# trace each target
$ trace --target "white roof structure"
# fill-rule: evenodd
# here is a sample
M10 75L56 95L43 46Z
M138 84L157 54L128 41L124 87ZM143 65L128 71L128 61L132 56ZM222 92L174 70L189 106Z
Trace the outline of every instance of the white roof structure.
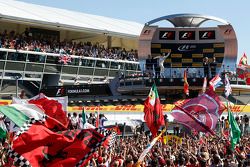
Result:
M96 33L104 33L113 36L129 37L134 38L139 37L139 36L144 25L139 23L117 19L110 18L102 16L87 14L79 12L71 11L65 9L61 9L50 7L32 4L18 1L10 0L0 0L0 19L26 23L53 26L60 28L67 29Z

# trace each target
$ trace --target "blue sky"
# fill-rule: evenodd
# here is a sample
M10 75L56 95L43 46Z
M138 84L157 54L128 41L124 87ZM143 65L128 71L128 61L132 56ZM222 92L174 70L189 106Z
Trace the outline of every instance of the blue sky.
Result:
M233 26L236 32L238 39L238 61L245 51L250 61L250 8L250 1L248 0L232 1L234 0L149 0L104 0L39 0L20 0L20 1L54 7L60 8L92 14L105 16L120 19L135 21L143 24L153 19L158 17L172 14L185 13L189 13L202 14L209 15L221 18L230 22Z

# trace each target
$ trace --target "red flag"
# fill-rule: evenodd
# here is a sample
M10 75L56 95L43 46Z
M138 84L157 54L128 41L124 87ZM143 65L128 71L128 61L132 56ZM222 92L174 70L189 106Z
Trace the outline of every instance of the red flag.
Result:
M189 96L189 85L187 79L187 69L185 69L184 72L184 93Z
M246 80L246 84L249 85L250 85L250 72L248 72L245 74Z
M164 118L160 101L157 89L155 84L154 83L147 98L144 103L144 119L154 138L155 137L157 136L158 129L160 128L160 126L164 125Z
M13 141L12 151L10 153L10 157L14 159L18 166L24 163L27 165L43 167L74 166L81 166L85 165L92 156L99 146L103 144L107 137L110 133L103 134L99 132L94 129L72 130L54 132L50 130L46 127L40 122L36 122L25 132L18 136L16 140Z
M237 68L237 72L238 78L244 79L245 77L245 73L247 72L246 68L248 65L247 61L247 57L245 53L244 53L240 60Z
M36 104L37 106L41 106L41 107L45 112L45 114L53 118L54 118L60 122L66 127L68 126L69 121L68 119L65 111L63 111L62 104L61 104L57 101L52 99L44 98L40 98L42 99L30 100L29 103Z
M225 107L218 97L215 92L210 90L203 94L195 98L185 100L183 105L179 106L185 110L185 112L178 107L176 107L172 110L171 114L174 118L174 119L183 124L197 131L202 132L207 132L212 129L214 129L219 118L225 108Z

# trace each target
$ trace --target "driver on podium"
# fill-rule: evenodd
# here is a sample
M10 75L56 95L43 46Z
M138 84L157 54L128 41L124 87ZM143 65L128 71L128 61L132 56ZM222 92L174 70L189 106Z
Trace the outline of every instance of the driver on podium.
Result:
M166 58L170 56L169 55L172 53L170 52L168 52L166 56L165 53L162 53L162 56L157 57L159 58L159 62L157 63L159 63L160 71L160 78L165 78L165 70L164 63Z

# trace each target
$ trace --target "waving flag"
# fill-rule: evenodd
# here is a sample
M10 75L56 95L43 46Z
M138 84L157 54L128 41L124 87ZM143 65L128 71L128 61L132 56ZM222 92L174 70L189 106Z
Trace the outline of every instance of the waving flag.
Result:
M43 120L46 127L51 129L64 130L66 129L65 126L55 119L46 115L42 109L33 104L25 104L27 105L21 104L10 104L12 105L4 106L0 106L0 113L4 115L6 117L7 123L8 121L10 125L8 127L9 132L17 132L17 134L20 130L24 130L21 128L24 127L28 125L30 120L31 119L35 121L36 120Z
M62 123L66 128L68 124L68 119L66 115L67 108L68 102L68 97L48 97L46 96L42 93L39 94L30 99L22 99L13 97L12 100L12 104L21 104L25 105L34 104L36 105L35 110L38 108L42 109L44 113L56 119ZM32 105L28 106L31 107L31 106Z
M140 167L141 162L142 162L147 154L152 148L155 144L160 138L162 135L166 130L167 129L163 129L161 133L156 137L152 140L150 144L148 144L141 154L136 165L138 167Z
M2 139L2 138L6 138L6 135L7 135L7 129L5 124L3 120L3 118L0 118L0 139ZM1 116L0 116L1 117Z
M36 104L36 105L41 107L47 115L56 119L59 121L66 127L68 126L69 121L67 117L66 112L64 112L62 107L61 103L60 103L56 100L45 98L40 98L42 99L30 100L29 103L32 104Z
M157 134L158 130L160 127L160 126L164 125L164 118L160 101L157 89L155 84L154 83L147 98L144 103L144 119L154 138Z
M225 95L228 99L228 97L232 92L232 90L228 77L227 73L225 76Z
M248 56L244 53L240 60L237 68L237 72L238 78L244 79L245 77L245 73L247 73L246 67L248 66L247 57Z
M209 88L214 91L215 91L215 89L223 84L219 75L216 75L215 77L210 80L209 84Z
M188 97L189 95L189 85L187 79L187 69L185 69L184 74L184 92Z
M235 146L239 141L241 134L240 128L239 128L238 124L234 118L234 117L231 112L229 106L228 108L228 117L230 129L231 145L231 146L233 150Z
M177 122L181 123L181 124L185 125L191 129L195 129L196 131L203 132L207 132L211 129L212 130L214 129L219 118L225 108L225 107L218 97L214 91L207 91L207 92L195 98L185 100L179 107L175 107L172 111L171 114ZM185 111L181 110L182 107Z
M105 130L95 129L74 130L70 130L54 132L47 128L42 122L39 121L32 124L21 134L13 141L12 149L9 153L9 157L13 158L16 164L16 165L25 166L49 167L68 166L84 166L93 155L93 154L104 142L111 133Z

